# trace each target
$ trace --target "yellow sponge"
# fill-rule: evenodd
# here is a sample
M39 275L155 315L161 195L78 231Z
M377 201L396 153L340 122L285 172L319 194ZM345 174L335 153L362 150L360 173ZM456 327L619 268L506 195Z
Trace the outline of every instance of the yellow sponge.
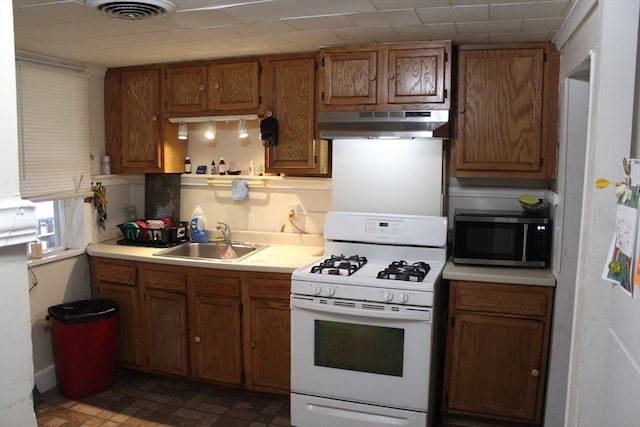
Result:
M536 197L529 195L524 195L519 198L520 202L525 205L532 206L536 205L540 203L540 199Z

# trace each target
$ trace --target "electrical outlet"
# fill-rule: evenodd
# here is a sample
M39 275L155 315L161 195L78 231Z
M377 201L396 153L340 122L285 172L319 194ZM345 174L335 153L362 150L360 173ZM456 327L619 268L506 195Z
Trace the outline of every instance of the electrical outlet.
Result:
M295 205L293 204L288 206L288 210L287 214L291 219L295 221L297 218L299 209L299 205Z

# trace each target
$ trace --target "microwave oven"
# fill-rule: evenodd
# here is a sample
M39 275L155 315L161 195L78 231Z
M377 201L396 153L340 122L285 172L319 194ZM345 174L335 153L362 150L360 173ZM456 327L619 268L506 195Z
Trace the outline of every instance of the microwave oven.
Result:
M551 224L547 215L517 211L496 211L456 209L454 213L453 263L458 264L473 264L478 265L543 268L548 266L551 241Z

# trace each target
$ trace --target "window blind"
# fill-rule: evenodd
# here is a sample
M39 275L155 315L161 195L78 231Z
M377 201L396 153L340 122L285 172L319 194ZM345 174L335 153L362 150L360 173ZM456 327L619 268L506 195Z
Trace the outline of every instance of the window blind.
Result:
M20 188L22 198L35 201L62 199L81 196L89 191L90 184L89 103L89 77L86 72L19 60L17 66L18 113Z

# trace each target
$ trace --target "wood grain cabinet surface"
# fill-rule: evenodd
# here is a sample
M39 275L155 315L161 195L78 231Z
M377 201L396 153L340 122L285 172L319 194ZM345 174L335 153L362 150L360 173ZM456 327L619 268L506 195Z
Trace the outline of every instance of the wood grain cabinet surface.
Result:
M105 142L106 152L111 158L113 173L141 173L182 172L184 167L184 159L186 152L186 145L177 139L177 125L162 120L161 105L161 66L156 66L119 69L108 69L105 78Z
M251 390L286 394L290 392L290 308L289 304L290 288L290 275L281 273L251 273L248 280L243 289L244 323L244 350L247 378L246 387Z
M316 94L317 54L312 54L270 56L265 59L264 81L266 114L274 117L278 122L279 132L277 145L266 147L265 156L265 167L267 172L283 173L287 175L328 176L330 172L328 141L320 140L316 124Z
M114 300L120 307L117 356L118 365L138 370L179 376L257 391L287 394L290 389L290 329L289 306L290 274L235 271L156 264L97 257L90 257L93 295Z
M141 368L143 364L143 354L141 340L141 323L139 315L139 302L137 282L136 265L129 261L110 259L102 259L91 257L90 263L92 282L92 293L98 297L113 300L119 307L119 314L116 359L119 365L131 368Z
M557 145L559 53L551 43L529 43L518 45L463 45L459 47L458 64L456 134L452 142L452 175L463 178L476 177L551 179L555 174Z
M454 423L457 417L470 417L478 421L478 425L491 419L540 426L543 404L554 288L549 287L458 281L452 281L450 285L449 308L442 409L444 418Z
M258 114L261 100L260 87L260 81L261 63L256 57L251 59L214 61L180 64L169 64L165 66L164 94L165 110L167 117L184 115L191 115Z
M448 109L450 105L451 67L450 61L452 45L450 41L438 41L325 48L320 50L321 64L319 106L320 111L361 111L417 109Z

